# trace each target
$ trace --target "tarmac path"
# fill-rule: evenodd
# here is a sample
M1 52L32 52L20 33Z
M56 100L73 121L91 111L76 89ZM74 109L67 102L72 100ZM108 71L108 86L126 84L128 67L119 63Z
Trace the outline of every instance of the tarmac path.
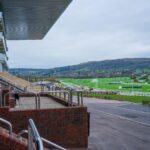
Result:
M88 108L88 110L91 114L90 124L90 128L89 145L87 149L81 149L84 150L150 150L150 110L149 112L150 107L145 107L141 105L133 104L128 102L124 102L107 100L103 100L92 98L84 98L84 103Z

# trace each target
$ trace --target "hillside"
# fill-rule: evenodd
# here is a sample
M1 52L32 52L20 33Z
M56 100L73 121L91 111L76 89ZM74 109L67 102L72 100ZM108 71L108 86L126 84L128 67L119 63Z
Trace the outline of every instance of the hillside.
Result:
M127 76L132 74L133 73L135 74L148 73L149 75L150 71L150 58L127 58L125 59L108 60L100 61L95 61L83 63L76 65L60 67L49 69L28 69L18 68L10 69L10 73L21 76L47 76L66 77L81 77L79 78L86 77L100 77Z

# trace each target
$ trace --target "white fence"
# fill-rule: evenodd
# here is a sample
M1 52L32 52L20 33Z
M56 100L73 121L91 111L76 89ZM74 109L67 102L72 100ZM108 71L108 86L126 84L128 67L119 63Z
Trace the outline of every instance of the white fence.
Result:
M150 97L150 92L121 92L118 94L123 95L137 96L146 96Z

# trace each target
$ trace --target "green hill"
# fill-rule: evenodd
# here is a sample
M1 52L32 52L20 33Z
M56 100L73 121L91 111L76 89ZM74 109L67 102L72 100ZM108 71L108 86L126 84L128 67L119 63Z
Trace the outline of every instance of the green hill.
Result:
M132 73L137 74L150 73L150 58L126 58L124 59L107 60L101 61L95 61L83 63L76 65L60 67L49 69L30 69L18 68L14 68L10 69L10 73L15 74L13 75L28 76L46 76L65 77L77 77L81 78L88 77L105 77L124 76L128 76L132 74Z

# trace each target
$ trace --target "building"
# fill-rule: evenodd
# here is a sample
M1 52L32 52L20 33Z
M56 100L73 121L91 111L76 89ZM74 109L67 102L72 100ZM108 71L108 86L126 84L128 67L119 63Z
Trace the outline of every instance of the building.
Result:
M13 1L9 0L0 0L0 52L0 72L8 70L8 66L7 62L8 58L6 53L8 49L6 43L6 39L9 40L30 40L43 39L46 34L50 29L65 10L72 0L32 0L28 1L22 0L17 0Z
M4 13L0 12L0 72L3 72L8 70L8 66L7 62L8 58L6 52L7 52L7 48L5 34L4 22L3 18L3 14Z
M64 149L63 147L75 148L88 147L88 138L89 116L86 108L83 104L82 93L81 91L74 91L77 92L77 100L73 102L73 91L69 91L63 90L56 90L55 87L50 88L50 90L45 92L40 92L36 93L31 87L31 83L24 80L11 75L7 73L8 68L7 61L7 47L6 40L29 40L43 39L46 34L65 10L72 0L4 0L0 0L0 6L1 10L0 15L0 75L0 86L1 84L0 93L0 149L5 150L16 150L20 149L23 150L27 149L32 150L34 146L34 148L39 150L43 150L43 142L45 147L47 147L47 144L58 149ZM20 104L16 106L17 100L14 95L16 95L16 91L20 98L19 102ZM28 133L28 138L21 135L26 133ZM9 133L6 129L7 125L9 128ZM49 140L41 138L44 137ZM13 129L10 127L13 126ZM33 120L29 119L32 118Z

